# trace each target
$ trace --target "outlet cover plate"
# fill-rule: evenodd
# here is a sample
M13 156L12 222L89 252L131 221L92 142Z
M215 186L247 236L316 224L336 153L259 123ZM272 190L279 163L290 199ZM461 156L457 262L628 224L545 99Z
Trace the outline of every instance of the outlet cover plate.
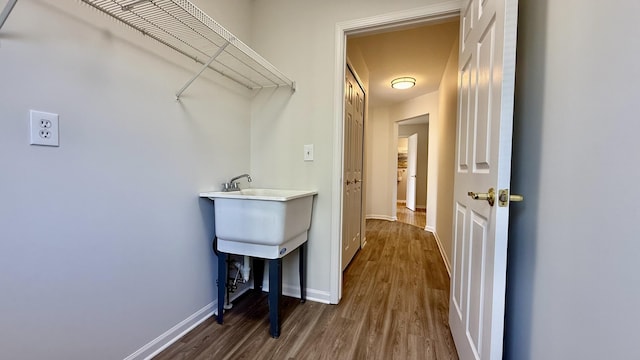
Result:
M52 146L56 147L59 146L59 131L58 127L59 121L59 115L57 114L33 110L30 110L30 144L33 145Z

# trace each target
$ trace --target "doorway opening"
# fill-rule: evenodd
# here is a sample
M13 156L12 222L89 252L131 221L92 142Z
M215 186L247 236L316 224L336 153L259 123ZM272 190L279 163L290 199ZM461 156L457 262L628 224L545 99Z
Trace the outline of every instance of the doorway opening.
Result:
M411 118L429 113L430 122L439 118L437 107L439 103L438 88L441 78L435 79L435 87L429 92L415 93L413 98L393 102L377 101L374 88L380 84L388 85L389 91L392 78L375 80L376 66L368 66L361 52L349 55L349 62L355 69L358 76L363 79L364 86L369 95L369 105L366 110L365 123L365 132L363 188L365 195L364 211L366 218L381 218L387 220L397 220L397 146L398 126L397 121ZM331 302L337 303L342 295L341 232L344 215L342 211L342 179L344 152L344 125L343 120L344 110L342 102L344 98L343 85L347 59L347 40L362 38L371 35L382 35L394 32L415 30L426 25L435 26L449 23L455 29L454 42L449 43L444 52L447 58L458 50L457 45L460 9L458 3L449 2L405 12L352 21L338 24L336 28L336 82L334 142L334 172L337 182L333 194L334 204L331 251ZM438 189L438 178L430 179L439 172L433 170L429 166L428 195L425 200L427 210L426 229L435 231L435 218L438 194L430 194ZM439 164L438 148L443 142L431 141L440 134L431 132L426 136L429 140L428 162ZM447 112L447 119L453 119L455 129L455 101L454 110ZM394 53L379 47L379 56ZM431 36L442 39L442 32L434 31ZM424 68L433 67L426 62L419 65ZM418 79L417 84L422 84L426 77ZM425 40L413 37L414 46L416 41ZM394 106L398 102L402 102L405 106ZM433 206L434 211L430 213L429 206ZM440 64L442 70L448 64ZM371 197L374 192L381 196ZM454 68L458 67L456 56ZM453 167L453 156L451 156L451 167ZM432 106L430 111L424 107ZM435 46L430 49L435 52Z
M428 113L414 118L397 122L397 142L396 197L396 209L395 217L397 221L420 227L424 229L426 225L428 162L428 140L429 136Z

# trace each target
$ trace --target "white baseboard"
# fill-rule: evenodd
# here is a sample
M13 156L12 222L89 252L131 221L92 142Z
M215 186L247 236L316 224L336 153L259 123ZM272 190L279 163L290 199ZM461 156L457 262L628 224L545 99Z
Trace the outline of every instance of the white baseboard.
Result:
M330 293L326 291L322 291L314 289L307 288L306 293L306 300L327 304L330 304ZM300 286L292 286L287 284L283 284L283 294L287 296L295 297L299 298L300 292Z
M306 300L326 304L330 304L330 293L326 291L319 291L321 290L306 288ZM282 295L288 296L296 298L300 298L300 285L283 284L282 285ZM263 282L263 291L268 291L269 286L269 282L266 276Z
M210 317L214 315L215 310L217 310L217 299L202 308L184 320L180 322L167 331L125 358L124 360L149 360L171 345L197 326ZM330 304L330 292L307 288L307 300L321 303ZM283 284L283 295L300 298L300 287L286 284ZM233 293L230 300L233 301L251 289L249 286L239 291ZM263 287L268 290L268 281L264 281Z
M124 360L149 360L171 345L197 326L210 317L214 315L214 311L217 310L217 300L214 300L184 320L180 322L167 331L125 358ZM251 289L247 287L232 294L231 301L232 301Z
M364 217L367 219L373 219L391 221L396 221L397 219L397 218L386 215L381 215L371 214Z
M434 228L427 226L426 225L425 230L431 232L434 236L440 252L442 258L446 268L446 269L450 279L451 277L451 267L449 262L444 251L444 249L441 240L438 235Z

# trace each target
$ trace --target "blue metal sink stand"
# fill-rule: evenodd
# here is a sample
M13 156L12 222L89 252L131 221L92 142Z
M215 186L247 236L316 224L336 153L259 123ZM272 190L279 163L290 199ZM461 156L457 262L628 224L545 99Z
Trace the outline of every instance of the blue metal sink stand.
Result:
M280 336L281 325L280 312L280 298L282 295L282 258L268 259L252 257L252 266L254 278L254 289L258 291L262 291L264 271L264 262L268 260L269 268L269 292L268 297L269 309L270 333L271 337L276 338ZM227 262L228 254L217 251L218 263L218 292L217 323L223 324L224 307L227 276ZM305 284L306 270L306 253L307 241L298 247L300 288L301 290L300 299L303 304L306 300L306 288Z

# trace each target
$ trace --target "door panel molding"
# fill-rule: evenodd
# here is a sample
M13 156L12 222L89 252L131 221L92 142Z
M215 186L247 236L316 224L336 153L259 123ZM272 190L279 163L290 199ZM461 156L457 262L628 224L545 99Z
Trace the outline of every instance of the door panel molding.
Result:
M513 120L513 111L517 17L517 0L470 0L464 10L460 28L463 41L460 48L457 150L456 158L458 163L454 183L455 221L454 234L454 268L450 301L449 324L460 358L485 360L502 358L506 272L506 257L509 208L490 204L485 200L490 188L509 189L511 164L511 140ZM469 191L484 195L470 197Z
M358 81L353 70L348 66L345 78L345 89L346 95L344 103L345 108L344 137L343 202L343 216L341 268L345 269L361 246L363 215L362 171L364 151L363 147L364 135L364 105L365 93L363 87Z

